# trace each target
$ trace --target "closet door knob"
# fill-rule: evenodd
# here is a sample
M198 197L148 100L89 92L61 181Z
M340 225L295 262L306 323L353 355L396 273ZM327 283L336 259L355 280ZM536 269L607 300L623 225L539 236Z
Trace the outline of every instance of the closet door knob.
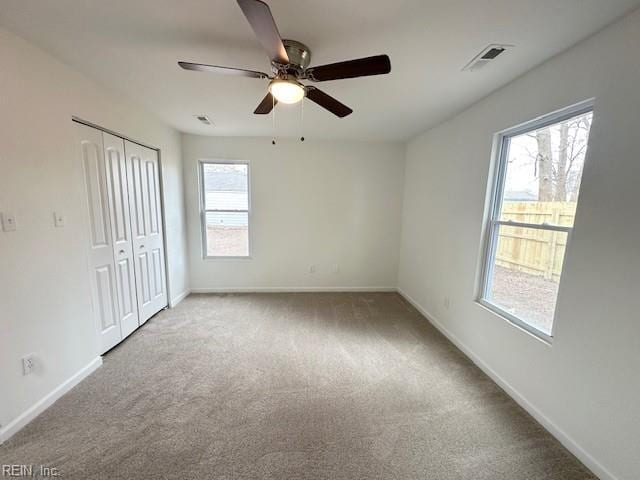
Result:
M119 253L120 255L124 255L125 253L125 251L124 250L120 250Z

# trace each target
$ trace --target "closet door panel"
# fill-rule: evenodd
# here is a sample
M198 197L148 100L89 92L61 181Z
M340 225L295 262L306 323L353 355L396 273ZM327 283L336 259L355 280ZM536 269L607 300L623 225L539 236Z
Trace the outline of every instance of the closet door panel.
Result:
M130 193L134 202L133 214L135 218L132 227L135 240L144 240L147 234L147 227L148 221L147 210L145 207L147 195L146 189L146 185L143 174L143 160L141 154L141 147L134 144L127 143L127 152L130 165L130 170L132 174L132 181L130 185Z
M125 140L125 147L129 171L129 196L132 201L130 208L132 218L133 244L136 257L136 272L139 316L142 323L167 305L164 243L162 226L158 156L156 151Z
M120 312L123 318L136 318L136 323L134 329L137 327L137 317L136 298L133 267L129 258L124 259L120 259L117 264L118 280L120 284L119 293L119 300L121 308Z
M90 233L89 263L91 272L89 277L91 288L93 309L96 321L100 344L100 353L104 353L123 339L119 314L119 303L117 298L116 275L114 268L113 244L110 217L109 197L107 187L107 171L105 162L102 132L82 124L75 124L78 153L83 167Z
M141 306L147 308L151 302L150 279L149 266L148 255L146 251L138 253L138 259L139 273L141 293Z
M128 180L128 172L123 139L103 132L103 137L107 178L107 188L109 196L110 216L116 275L116 284L119 308L118 310L123 338L133 332L139 325L135 273L133 264L134 256L131 227Z
M164 262L162 257L163 253L160 248L155 248L151 253L152 258L153 276L153 297L157 298L165 293L164 286L165 281L164 274Z
M114 295L115 285L112 268L110 264L99 265L95 269L95 281L97 288L97 310L101 334L112 337L115 343L107 342L106 350L121 340L116 309L117 309L117 303Z

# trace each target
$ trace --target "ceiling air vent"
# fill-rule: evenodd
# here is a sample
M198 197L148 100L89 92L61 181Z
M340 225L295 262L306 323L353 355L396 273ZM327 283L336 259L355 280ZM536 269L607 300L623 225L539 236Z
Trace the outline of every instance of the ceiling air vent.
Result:
M462 70L465 71L476 71L482 68L502 54L509 48L513 47L513 45L491 44L484 49L469 62Z
M202 124L207 125L211 125L212 123L208 116L204 115L197 115L196 117Z

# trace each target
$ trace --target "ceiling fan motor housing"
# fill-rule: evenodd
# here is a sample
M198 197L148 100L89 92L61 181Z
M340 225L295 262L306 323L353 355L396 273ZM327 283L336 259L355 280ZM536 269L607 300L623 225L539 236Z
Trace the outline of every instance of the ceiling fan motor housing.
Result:
M292 69L292 70L303 71L309 66L311 58L311 53L309 48L302 43L294 40L284 39L283 43L289 59L289 64L285 70ZM282 67L275 62L272 62L275 72L282 71Z

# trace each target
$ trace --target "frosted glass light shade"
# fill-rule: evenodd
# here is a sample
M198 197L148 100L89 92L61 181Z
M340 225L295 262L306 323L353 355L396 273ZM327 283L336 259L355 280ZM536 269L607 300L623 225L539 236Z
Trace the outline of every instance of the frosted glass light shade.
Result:
M287 104L293 104L303 100L305 93L304 89L299 83L283 80L275 80L270 83L269 89L270 93L280 102Z

